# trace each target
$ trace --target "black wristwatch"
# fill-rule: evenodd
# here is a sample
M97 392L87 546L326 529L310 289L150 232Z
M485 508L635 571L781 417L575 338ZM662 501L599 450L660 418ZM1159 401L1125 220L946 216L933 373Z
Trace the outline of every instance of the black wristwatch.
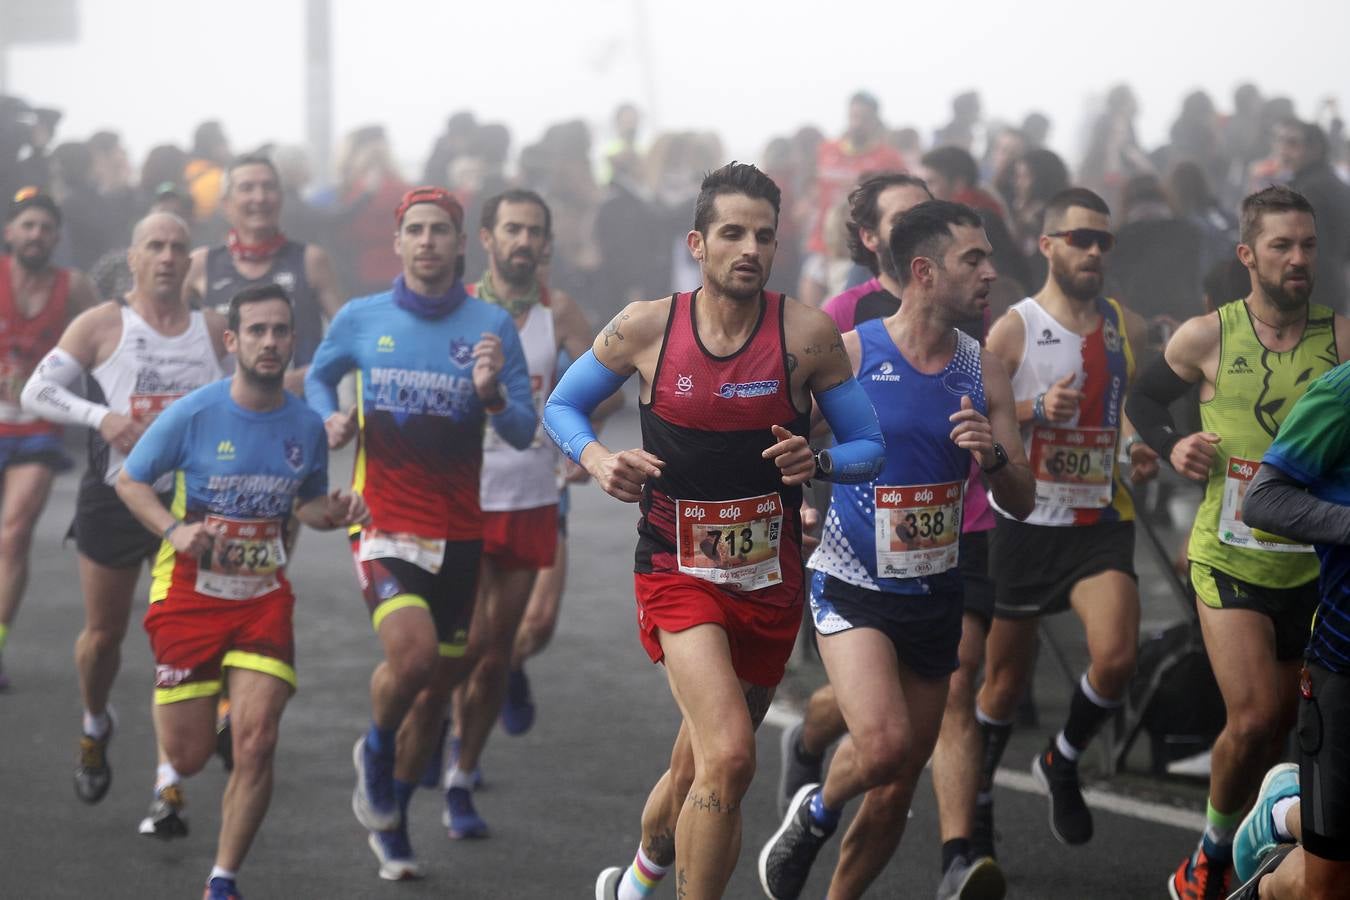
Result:
M831 455L828 449L823 449L814 452L815 470L813 477L822 480L829 480L833 470L833 464Z
M994 455L996 460L994 464L986 468L982 466L982 470L987 476L997 472L1006 466L1009 462L1009 458L1004 447L996 440L993 444Z

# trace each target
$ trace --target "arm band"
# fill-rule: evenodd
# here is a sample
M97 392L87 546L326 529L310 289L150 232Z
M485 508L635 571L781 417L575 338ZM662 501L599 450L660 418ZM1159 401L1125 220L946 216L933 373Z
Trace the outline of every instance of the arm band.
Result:
M569 366L550 396L544 409L543 424L550 437L569 458L579 464L582 452L588 444L596 440L589 416L601 402L618 390L627 379L614 373L596 358L593 351L589 351Z
M25 411L51 422L97 429L111 411L107 406L89 402L69 390L85 373L80 363L68 352L58 347L54 349L41 361L21 392L21 405Z
M816 396L817 404L835 436L836 444L830 451L832 463L831 481L839 483L859 483L872 480L879 474L885 463L885 444L875 411L863 388L851 375L847 381Z
M1142 439L1165 460L1170 460L1170 452L1183 435L1177 434L1169 405L1186 394L1193 385L1176 374L1161 354L1138 375L1127 396L1126 413Z
M1301 543L1331 545L1345 544L1350 533L1350 508L1318 499L1308 492L1303 485L1272 464L1263 462L1248 489L1242 509L1242 519L1249 527Z

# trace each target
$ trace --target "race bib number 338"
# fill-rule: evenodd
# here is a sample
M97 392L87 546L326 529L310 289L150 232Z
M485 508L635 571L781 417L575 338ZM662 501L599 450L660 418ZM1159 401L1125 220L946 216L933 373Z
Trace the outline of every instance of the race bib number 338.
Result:
M772 494L729 501L701 501L675 500L678 571L713 583L745 591L751 591L780 584L782 579L778 553L784 508L779 494Z
M882 577L910 578L934 575L957 567L963 492L963 482L913 486L874 486L877 574Z
M206 529L217 535L215 548L199 558L196 586L197 592L212 597L231 600L246 600L266 594L280 586L276 575L286 563L283 522L275 519L237 519L209 514L205 519Z
M1030 461L1036 484L1036 503L1053 506L1081 509L1103 508L1111 503L1117 432L1115 428L1059 428L1038 426L1033 428Z

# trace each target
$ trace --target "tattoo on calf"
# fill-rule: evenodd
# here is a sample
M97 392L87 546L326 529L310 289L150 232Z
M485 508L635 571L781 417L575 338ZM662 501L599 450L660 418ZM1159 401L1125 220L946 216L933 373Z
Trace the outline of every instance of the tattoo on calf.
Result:
M648 836L643 850L653 863L666 868L673 863L675 858L675 837L673 831L668 827L660 833Z
M616 338L619 342L625 339L620 330L620 324L631 317L625 313L618 313L602 331L603 341L606 348L610 346L611 338Z
M705 796L691 793L690 802L695 810L723 814L732 814L739 810L740 803L724 802L718 793L714 791Z
M774 688L752 685L744 692L752 724L752 728L757 729L762 723L766 716L774 694Z

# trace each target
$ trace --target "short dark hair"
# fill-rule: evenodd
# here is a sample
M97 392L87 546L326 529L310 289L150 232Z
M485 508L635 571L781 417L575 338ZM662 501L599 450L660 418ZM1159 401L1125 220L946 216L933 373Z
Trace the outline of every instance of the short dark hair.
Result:
M979 178L978 164L969 152L957 146L948 145L931 150L921 158L922 165L939 173L948 179L963 181L972 187L978 184Z
M236 156L224 167L223 176L223 193L228 194L233 186L233 175L239 169L247 166L258 165L264 166L269 169L280 188L282 181L279 171L270 157L259 153Z
M273 300L283 300L291 311L292 325L294 321L294 308L292 299L284 288L273 282L251 286L238 291L230 300L227 317L227 329L237 333L241 323L240 308L247 304Z
M860 90L855 92L849 97L849 105L857 104L866 106L875 114L879 113L879 103L874 94L864 90Z
M732 162L705 175L695 206L694 229L706 237L708 226L712 222L715 209L715 201L718 196L739 194L769 202L773 208L776 226L780 210L781 191L774 181L754 165Z
M930 200L914 206L900 217L893 227L888 247L901 284L907 284L911 279L910 267L914 259L920 257L937 258L951 238L953 226L984 227L978 212L967 205L950 201Z
M1328 140L1325 132L1316 122L1307 122L1292 116L1286 116L1279 121L1278 125L1298 133L1301 142L1310 153L1314 161L1323 160L1328 156Z
M1044 211L1043 226L1046 231L1056 228L1069 209L1079 207L1108 216L1110 215L1110 208L1100 195L1089 189L1081 187L1069 187L1058 192L1049 198Z
M845 224L847 244L851 261L868 268L874 275L879 274L881 267L877 255L867 248L861 237L861 230L877 231L880 223L879 197L887 189L898 186L910 186L919 188L932 197L927 185L923 180L909 174L893 171L885 171L866 174L848 195L849 216Z
M495 228L500 205L504 203L532 203L540 207L544 215L544 229L546 237L551 237L552 214L549 206L537 192L521 188L512 188L488 198L484 203L480 217L480 226L490 232Z
M1316 219L1315 211L1311 203L1301 194L1286 186L1276 185L1251 194L1244 198L1241 207L1239 239L1240 243L1252 246L1261 233L1262 218L1269 213L1304 212Z

